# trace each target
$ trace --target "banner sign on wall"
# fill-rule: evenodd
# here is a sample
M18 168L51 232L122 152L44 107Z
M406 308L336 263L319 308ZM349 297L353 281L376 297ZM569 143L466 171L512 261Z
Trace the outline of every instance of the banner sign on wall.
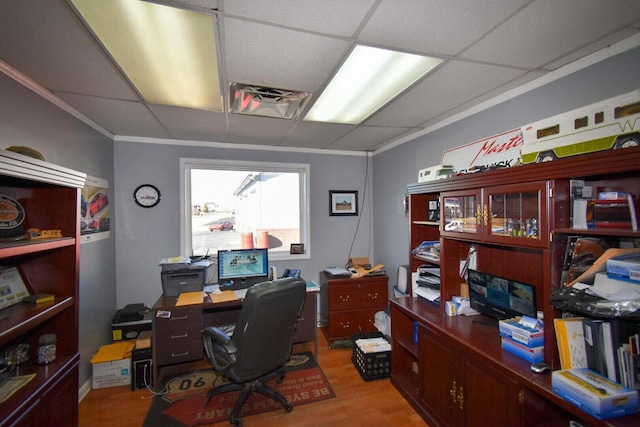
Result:
M104 179L87 176L85 187L81 190L81 208L80 217L81 235L81 244L95 241L105 239L110 237L110 207L108 193L108 181Z

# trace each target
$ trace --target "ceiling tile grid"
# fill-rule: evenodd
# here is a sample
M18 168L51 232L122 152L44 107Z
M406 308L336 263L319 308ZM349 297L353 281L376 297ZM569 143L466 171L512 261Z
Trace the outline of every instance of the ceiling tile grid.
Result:
M420 136L427 129L480 107L495 97L503 97L565 65L571 65L591 54L595 58L615 43L633 40L627 49L639 46L640 12L636 0L428 0L194 0L152 0L158 3L216 15L220 32L220 53L225 112L216 112L148 104L141 97L66 0L25 0L0 3L0 69L26 86L36 86L36 93L69 105L68 111L77 111L78 118L98 125L122 141L128 136L185 141L201 141L344 151L374 151L394 142ZM358 126L303 121L305 112L296 120L246 116L229 113L228 88L232 82L312 92L310 106L357 43L412 53L429 54L444 59L443 63Z

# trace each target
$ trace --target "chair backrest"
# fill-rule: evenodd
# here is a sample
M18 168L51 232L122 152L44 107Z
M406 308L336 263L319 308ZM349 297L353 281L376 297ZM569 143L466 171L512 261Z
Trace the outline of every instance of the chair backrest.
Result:
M306 292L306 281L296 278L286 278L254 285L247 291L239 318L232 337L232 341L236 348L236 365L228 372L228 376L238 382L250 381L274 370L288 361L290 357L294 334L297 322L303 308Z

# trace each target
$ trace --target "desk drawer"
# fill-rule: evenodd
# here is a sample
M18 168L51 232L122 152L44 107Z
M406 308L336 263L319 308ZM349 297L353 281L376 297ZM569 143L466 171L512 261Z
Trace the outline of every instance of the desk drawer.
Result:
M386 280L367 283L340 284L330 285L328 289L329 309L331 311L344 310L360 308L379 307L386 308L388 301L388 292Z
M176 342L172 345L164 345L156 347L156 364L160 366L197 360L204 358L204 352L202 340L198 339L197 341L180 342Z

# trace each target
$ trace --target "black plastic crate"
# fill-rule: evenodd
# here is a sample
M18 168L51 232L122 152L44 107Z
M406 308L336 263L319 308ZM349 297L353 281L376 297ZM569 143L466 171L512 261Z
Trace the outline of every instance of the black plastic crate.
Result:
M388 341L381 332L372 332L353 335L351 338L353 342L353 349L352 362L353 362L364 381L369 381L377 379L386 378L390 377L391 367L391 351L384 351L372 353L365 353L357 346L356 342L358 339L377 338L381 337Z

